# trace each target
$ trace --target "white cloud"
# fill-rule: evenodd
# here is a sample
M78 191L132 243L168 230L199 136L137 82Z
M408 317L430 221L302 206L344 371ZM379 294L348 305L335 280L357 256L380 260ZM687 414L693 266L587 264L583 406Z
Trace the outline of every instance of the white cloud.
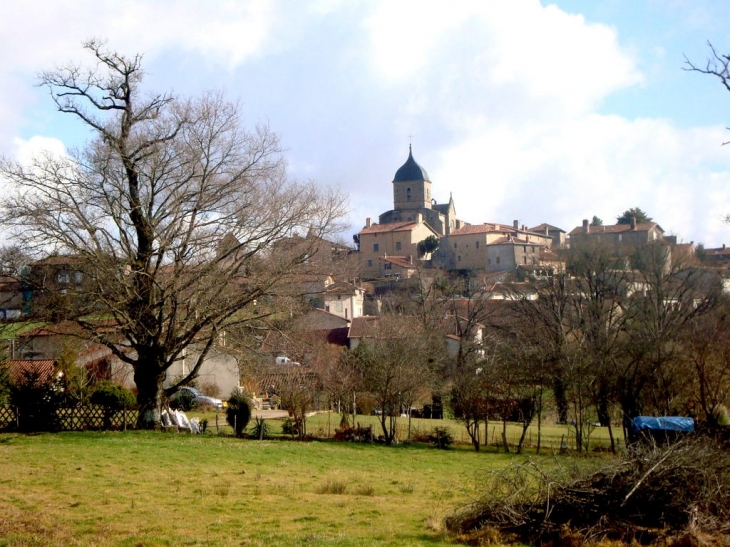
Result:
M0 18L3 22L3 32L0 36L0 57L6 68L35 71L71 59L77 59L81 42L92 37L107 38L114 49L131 52L144 51L151 55L167 50L179 50L202 53L225 67L235 66L248 58L261 52L265 45L275 18L277 3L266 0L255 0L244 2L206 2L199 0L158 1L128 0L123 2L80 0L71 2L7 2L0 5Z
M624 210L637 206L645 210L669 233L675 233L688 240L715 242L728 232L722 220L730 210L728 191L730 179L730 154L716 146L725 133L722 127L700 128L684 131L666 120L642 119L630 121L620 117L592 114L559 126L535 128L531 131L493 130L445 151L437 169L431 171L435 195L444 184L452 186L459 216L471 222L493 221L508 222L517 217L530 226L549 221L568 231L595 214L610 224Z
M15 134L64 135L73 124L36 108L41 93L31 88L35 71L81 58L80 41L93 36L108 38L111 48L130 53L144 50L154 85L163 90L189 84L207 90L212 76L233 95L243 93L246 108L273 117L272 126L283 133L296 175L352 186L355 226L391 207L390 178L407 154L408 134L413 134L414 153L433 178L435 198L445 201L452 190L460 218L473 222L521 220L527 224L547 222L569 229L596 213L608 222L627 207L641 206L667 229L714 245L727 229L721 220L730 207L724 196L730 177L729 150L718 145L729 137L720 127L685 129L667 119L629 119L609 113L619 93L623 99L638 97L683 60L671 59L673 43L652 42L629 50L619 18L614 28L533 0L463 0L448 6L441 0L366 1L320 0L303 5L275 0L205 2L201 0L128 0L122 3L107 0L0 2L0 128L0 150L11 150ZM31 150L49 146L60 151L60 143L36 138L16 142L18 153L27 158Z
M455 7L448 7L441 1L382 2L365 24L371 34L373 66L376 74L388 85L410 86L438 94L448 103L453 96L468 96L472 99L461 106L469 108L475 100L486 93L504 91L507 99L518 102L533 101L556 104L568 112L586 112L612 92L641 82L643 77L636 68L633 59L619 46L615 30L601 24L587 24L582 16L568 14L553 6L542 7L537 0L487 1L478 0L461 2Z
M33 164L34 159L42 160L43 157L48 156L56 158L62 158L67 155L65 146L63 142L55 138L40 136L34 136L27 140L20 139L18 138L14 139L14 147L15 151L13 157L18 160L21 164L29 166Z

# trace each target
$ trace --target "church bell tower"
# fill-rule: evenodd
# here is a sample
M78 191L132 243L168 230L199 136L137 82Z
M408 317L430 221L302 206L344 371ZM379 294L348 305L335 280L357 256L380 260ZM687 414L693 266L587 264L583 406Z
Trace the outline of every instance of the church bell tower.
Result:
M409 144L409 155L407 160L396 172L393 182L394 210L422 209L421 208L431 209L431 183L427 173L413 158L411 146Z

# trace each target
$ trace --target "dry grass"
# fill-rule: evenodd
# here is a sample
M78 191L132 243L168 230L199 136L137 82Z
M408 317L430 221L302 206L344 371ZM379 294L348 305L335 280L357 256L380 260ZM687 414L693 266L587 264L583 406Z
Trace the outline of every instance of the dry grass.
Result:
M722 444L703 437L689 437L669 446L637 445L622 458L601 465L599 469L589 472L570 466L554 466L550 469L530 461L485 474L481 498L448 518L445 525L456 534L477 537L485 530L498 530L502 536L511 536L516 540L543 544L576 545L613 540L655 545L665 545L694 538L708 537L717 542L730 540L730 454Z
M316 490L316 494L333 494L340 495L345 493L347 489L347 482L342 480L329 480L319 486Z

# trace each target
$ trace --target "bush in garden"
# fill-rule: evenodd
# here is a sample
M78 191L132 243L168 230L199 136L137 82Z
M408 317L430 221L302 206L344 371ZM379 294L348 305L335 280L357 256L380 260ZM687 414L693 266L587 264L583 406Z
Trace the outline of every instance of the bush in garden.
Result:
M250 420L251 414L251 406L249 398L241 392L234 391L231 395L227 403L226 418L229 425L234 428L236 436L241 436Z
M295 421L291 418L287 418L282 425L282 433L293 436L297 433L296 428Z
M91 396L91 403L108 408L112 410L122 410L126 408L133 408L136 404L136 400L132 391L120 385L107 381L102 381L97 384L94 389Z
M124 409L133 408L136 404L136 399L132 391L120 385L107 381L102 381L97 384L92 393L90 399L92 404L100 406L104 408L104 429L110 429L112 425L111 420L116 413Z
M447 427L443 427L439 426L434 428L433 432L428 436L428 441L432 444L437 448L442 449L448 449L454 441L453 437Z
M186 390L180 390L173 396L175 397L171 399L170 404L171 408L181 410L187 412L195 408L196 406L195 396L190 392Z
M56 380L45 378L39 373L35 371L24 371L22 378L10 384L9 395L9 403L16 408L18 416L17 421L18 429L25 432L42 431L56 431L60 429L60 419L58 413L63 404L63 391Z
M267 424L264 418L256 417L249 431L250 436L256 439L261 439L261 440L269 438L271 433L269 424Z

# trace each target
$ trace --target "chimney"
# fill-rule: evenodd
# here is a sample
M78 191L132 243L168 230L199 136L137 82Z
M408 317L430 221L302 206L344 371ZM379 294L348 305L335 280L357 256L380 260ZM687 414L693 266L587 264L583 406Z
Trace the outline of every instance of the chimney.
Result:
M495 224L494 227L495 231L500 231L500 224Z
M412 255L408 255L409 264L413 265L413 257Z
M727 249L726 248L726 246L723 242L722 249L723 250Z
M372 225L372 221L371 217L367 217L366 219L365 226L367 228L371 227Z
M631 230L633 231L637 230L637 223L636 218L637 217L633 216L631 218Z
M416 213L416 219L415 219L418 224L419 222L419 224L423 222L423 217L422 213L418 212L420 213Z
M549 228L546 224L545 229L545 235L548 236L549 236Z
M513 222L513 226L515 230L519 230L519 220L514 220Z
M583 222L583 232L584 234L588 234L590 229L588 219L584 219Z

